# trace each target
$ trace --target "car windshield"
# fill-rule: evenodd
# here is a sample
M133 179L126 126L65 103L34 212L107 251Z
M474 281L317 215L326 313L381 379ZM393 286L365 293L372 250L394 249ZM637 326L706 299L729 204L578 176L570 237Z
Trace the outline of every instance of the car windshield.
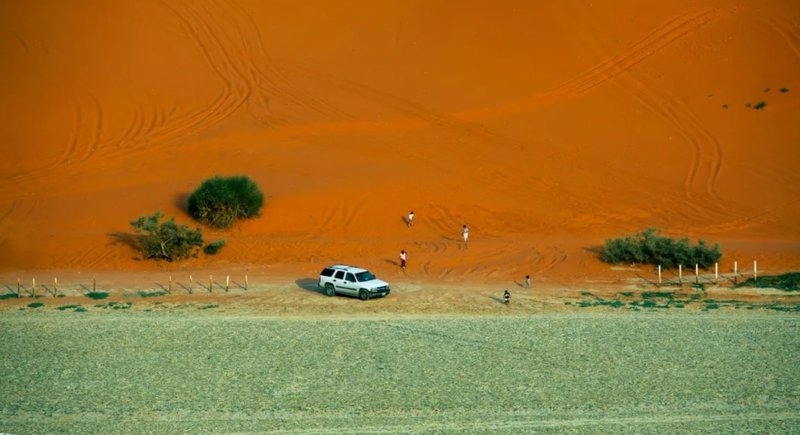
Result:
M358 282L362 282L369 281L375 279L375 276L371 273L367 271L359 273L357 273L356 276Z

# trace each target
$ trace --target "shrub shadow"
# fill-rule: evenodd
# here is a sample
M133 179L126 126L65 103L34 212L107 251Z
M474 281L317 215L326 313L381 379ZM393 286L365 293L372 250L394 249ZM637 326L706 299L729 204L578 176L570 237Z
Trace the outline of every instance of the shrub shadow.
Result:
M115 231L107 234L112 240L111 245L124 245L128 247L135 253L141 253L141 246L139 242L141 237L136 234L119 231ZM134 257L134 259L138 260L138 257Z
M189 215L188 206L188 200L191 194L187 193L181 193L176 195L174 199L174 205L186 214Z
M604 251L604 247L601 245L594 245L596 246L585 247L582 249L586 252L593 254L597 259L601 259Z
M300 288L304 290L320 294L322 294L322 289L318 288L318 280L309 278L304 278L295 280L296 285Z

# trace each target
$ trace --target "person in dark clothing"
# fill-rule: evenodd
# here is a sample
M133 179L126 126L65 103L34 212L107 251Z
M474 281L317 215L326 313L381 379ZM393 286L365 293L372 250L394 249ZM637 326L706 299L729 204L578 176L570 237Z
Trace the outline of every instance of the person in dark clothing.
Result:
M504 295L504 302L505 304L509 304L510 302L510 292L507 290L505 290Z

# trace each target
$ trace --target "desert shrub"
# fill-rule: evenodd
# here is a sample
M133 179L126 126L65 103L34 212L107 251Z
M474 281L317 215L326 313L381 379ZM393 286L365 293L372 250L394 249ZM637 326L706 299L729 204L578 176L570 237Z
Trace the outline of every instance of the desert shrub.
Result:
M150 216L143 216L130 223L138 235L136 240L145 257L149 259L163 259L170 261L186 258L195 254L203 244L202 233L199 227L193 230L186 225L177 225L173 218L161 223L162 212L156 212Z
M155 291L151 292L145 291L139 291L138 294L139 296L144 298L149 297L157 297L164 296L168 294L166 291Z
M71 309L75 311L82 312L86 311L88 310L84 307L80 305L70 304L66 305L63 305L56 308L58 310L63 311Z
M220 240L212 242L205 246L203 250L205 254L209 255L213 255L219 252L225 245L225 240Z
M760 101L753 106L754 109L760 110L764 108L767 104L767 102L765 101Z
M250 178L243 176L224 177L218 176L206 180L191 194L188 200L188 211L196 219L201 222L217 228L229 228L238 218L250 218L258 215L264 203L264 195Z
M737 285L737 287L741 287L772 288L790 291L796 291L800 290L800 273L796 272L772 276L763 276L756 279L751 278Z
M44 303L40 302L34 302L27 305L30 308L38 308L44 306Z
M666 268L674 268L680 264L687 265L699 264L703 269L707 268L719 259L722 254L718 244L710 247L701 239L696 246L692 246L688 238L674 239L659 235L656 229L650 228L639 233L605 241L601 259L608 263L630 263L660 265Z
M13 293L10 293L0 294L0 300L10 299L14 298L18 298L18 296L17 294L12 292Z
M96 291L94 292L90 292L85 295L86 297L97 300L107 298L109 295L109 293L100 291Z

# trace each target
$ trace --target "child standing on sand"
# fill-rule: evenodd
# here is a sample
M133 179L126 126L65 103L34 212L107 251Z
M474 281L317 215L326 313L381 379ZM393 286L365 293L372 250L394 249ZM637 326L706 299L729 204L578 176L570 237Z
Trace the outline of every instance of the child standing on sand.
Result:
M414 216L414 212L412 211L410 211L407 221L407 226L409 227L413 225Z
M466 224L464 224L462 230L462 235L464 243L466 244L468 240L469 234L469 230Z
M403 271L407 270L406 269L406 261L407 255L406 251L402 250L401 249L399 257L400 259L400 266Z
M504 295L504 302L505 304L509 304L510 302L510 292L507 290L505 290Z
M531 288L531 279L530 275L526 275L525 278L525 288Z

